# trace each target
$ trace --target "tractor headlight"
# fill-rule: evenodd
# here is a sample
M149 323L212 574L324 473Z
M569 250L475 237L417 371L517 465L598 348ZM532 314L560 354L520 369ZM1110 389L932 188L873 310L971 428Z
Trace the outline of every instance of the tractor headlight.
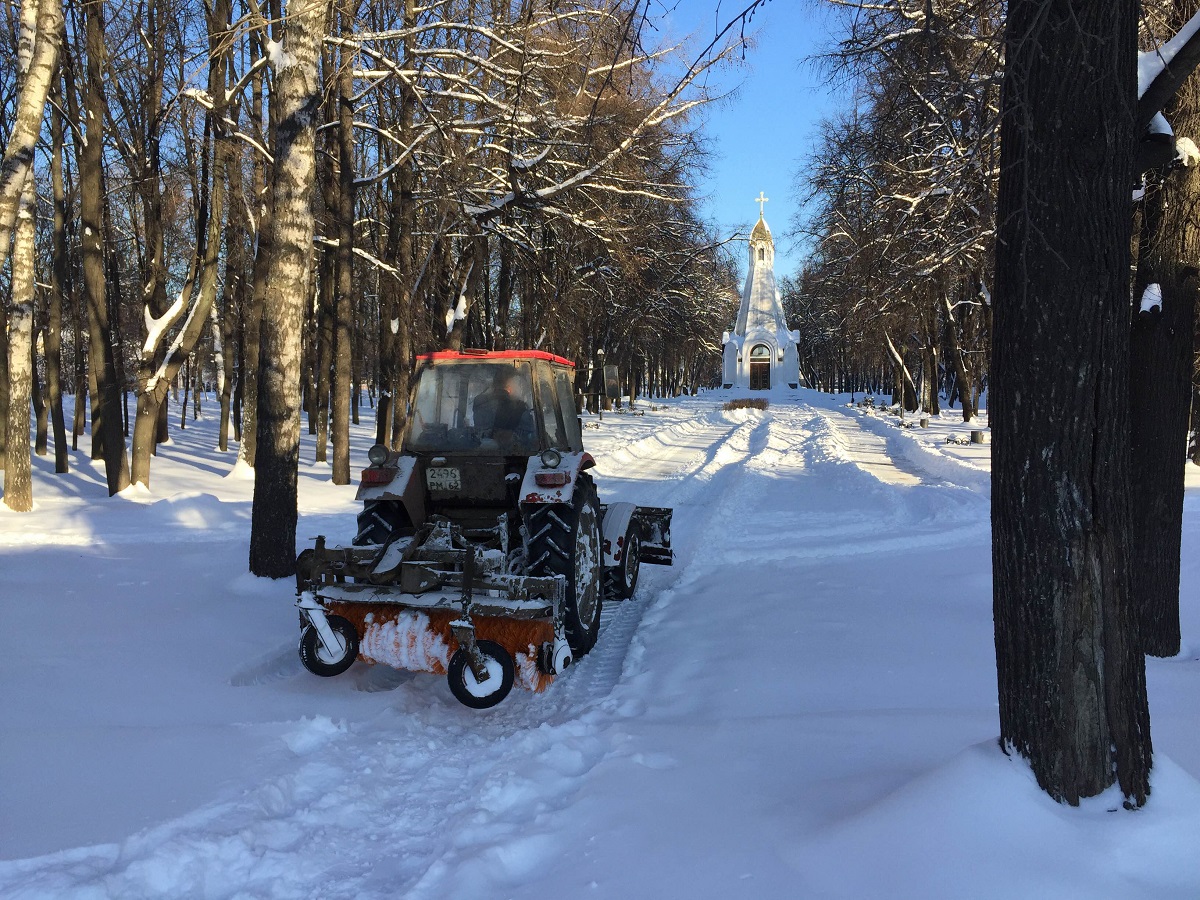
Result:
M562 457L561 453L557 449L549 448L541 452L540 457L543 466L547 468L556 468L561 463Z
M390 452L387 446L382 444L376 444L371 447L368 452L368 458L371 464L376 466L384 464L389 458Z

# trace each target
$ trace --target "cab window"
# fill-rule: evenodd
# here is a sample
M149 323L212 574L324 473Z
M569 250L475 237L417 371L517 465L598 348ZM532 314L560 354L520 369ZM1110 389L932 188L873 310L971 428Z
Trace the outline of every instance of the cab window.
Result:
M567 371L563 370L555 373L559 409L566 429L568 445L572 451L579 452L583 451L583 444L577 409L571 376Z
M548 445L557 449L570 450L569 440L558 401L553 376L548 365L543 364L536 367L539 397Z

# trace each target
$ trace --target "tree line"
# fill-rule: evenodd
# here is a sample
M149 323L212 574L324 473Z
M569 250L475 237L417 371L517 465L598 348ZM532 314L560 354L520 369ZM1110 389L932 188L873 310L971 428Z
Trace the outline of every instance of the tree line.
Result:
M165 400L180 383L212 385L220 404L220 443L257 471L251 568L263 575L290 572L300 410L316 438L318 461L331 451L334 482L349 483L349 423L358 421L364 396L373 403L379 442L398 443L415 355L443 347L544 348L577 360L584 375L599 357L618 365L633 394L689 390L710 379L720 359L715 339L730 316L734 262L700 214L692 186L704 158L697 111L709 98L699 76L731 55L736 38L690 60L679 46L649 43L645 0L444 0L399 2L284 0L24 0L4 6L0 40L18 65L0 70L0 144L5 148L0 200L0 347L8 377L0 380L0 455L5 465L4 502L16 510L31 507L29 410L37 417L33 453L54 452L59 473L87 427L112 495L131 483L150 484L154 447L168 436ZM75 395L74 422L64 421L62 395Z

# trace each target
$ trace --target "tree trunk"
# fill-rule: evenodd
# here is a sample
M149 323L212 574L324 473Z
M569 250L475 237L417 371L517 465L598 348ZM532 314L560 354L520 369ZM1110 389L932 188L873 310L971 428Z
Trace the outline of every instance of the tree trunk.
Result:
M310 400L310 432L315 432L315 462L327 462L329 413L334 333L333 311L335 284L335 263L331 253L327 249L321 255L317 306L315 312L316 333L311 356L315 361L316 377L309 382L315 391ZM327 235L332 224L327 213L325 221Z
M1132 598L1139 613L1142 650L1149 655L1167 657L1179 654L1181 643L1179 608L1184 482L1194 348L1193 331L1197 289L1196 261L1200 258L1200 167L1180 168L1152 181L1143 203L1142 230L1132 327L1130 388L1133 467L1133 524L1131 550ZM1179 134L1196 134L1200 126L1200 79L1193 75L1165 111ZM1161 305L1156 309L1141 310L1139 301L1147 284L1159 285ZM1177 10L1176 25L1182 26L1199 5L1191 0Z
M236 154L232 152L225 172L228 179L229 199L226 223L226 238L227 250L220 319L218 330L221 352L217 363L219 367L220 419L218 446L222 452L227 451L233 408L233 387L236 376L235 365L235 324L244 306L247 260L246 249L246 237L243 212L245 205L242 177Z
M35 278L36 195L33 174L31 169L27 176L16 221L14 248L11 256L12 294L12 309L9 317L8 374L7 446L4 473L4 503L18 513L33 509L31 458L29 434L31 393L33 377L33 337Z
M967 366L959 335L959 326L956 320L947 293L942 293L942 299L946 316L946 331L950 349L951 361L953 365L959 397L961 401L964 422L971 422L976 413L974 397L974 383Z
M1135 0L1097 0L1087 3L1010 0L1006 43L994 322L992 420L994 427L992 501L994 612L1002 747L1028 759L1039 784L1055 799L1072 804L1103 791L1117 780L1130 805L1140 806L1148 795L1151 748L1144 667L1129 590L1130 470L1128 387L1129 196L1133 178L1136 6Z
M86 364L87 344L85 338L87 331L86 302L84 292L79 292L78 301L73 307L75 315L74 340L74 359L75 363L74 382L75 388L73 408L72 439L72 450L78 450L78 438L86 432L86 421L90 382L88 375L91 367Z
M0 376L0 470L6 467L9 400L9 378ZM3 368L3 372L7 372L9 368L9 343L8 336L9 332L8 309L7 304L0 299L0 364Z
M333 461L332 482L343 486L350 483L350 404L352 385L353 252L355 211L352 56L344 48L338 81L338 171L339 179L337 219L338 223L337 278L334 308L334 351L331 406ZM347 10L342 8L342 31L347 34L352 32L353 24Z
M48 451L48 429L49 411L44 392L41 385L37 369L37 344L40 336L44 342L44 326L38 327L35 309L34 327L29 349L30 353L31 377L30 387L31 391L31 399L35 416L35 434L34 453L38 456L46 456Z
M27 176L32 169L35 149L41 132L44 110L56 69L64 26L64 20L61 0L23 0L21 7L21 29L18 37L17 68L21 75L15 118L8 136L0 169L0 271L8 257Z
M286 11L283 51L276 65L275 89L280 109L272 178L274 198L274 239L269 264L261 346L256 462L249 559L251 573L276 578L294 574L300 427L301 330L312 278L313 217L310 203L315 169L315 115L319 108L320 86L317 74L321 42L325 34L327 3L323 0L291 0Z
M191 359L189 355L185 360L182 371L182 381L184 386L182 402L180 406L180 421L179 426L181 431L186 429L187 408L192 384L191 373ZM147 396L153 397L148 391Z
M61 347L62 311L69 278L69 265L66 236L66 221L68 213L63 172L64 143L62 114L57 104L51 106L51 128L52 136L51 173L54 213L53 240L53 255L45 337L45 358L48 400L54 437L56 473L63 474L69 472L69 460L61 387L62 370Z
M241 409L241 442L239 446L239 461L251 467L255 467L257 443L257 413L259 390L259 363L261 352L261 330L273 242L273 202L269 172L261 155L256 155L253 172L253 196L258 209L257 238L248 305L243 309L242 334L242 362L240 381L243 398ZM263 93L264 78L260 72L252 76L252 121L261 121L265 102L268 123L266 141L274 145L279 113L279 106ZM251 41L251 63L259 58L258 41Z
M129 475L121 413L121 386L117 380L106 284L106 276L102 238L104 231L104 201L102 158L105 111L103 62L105 55L102 7L99 2L90 2L85 5L87 62L84 102L86 134L79 152L80 218L82 229L82 269L88 316L89 346L89 366L95 377L92 431L94 445L99 442L99 453L104 462L109 495L114 495L129 485Z

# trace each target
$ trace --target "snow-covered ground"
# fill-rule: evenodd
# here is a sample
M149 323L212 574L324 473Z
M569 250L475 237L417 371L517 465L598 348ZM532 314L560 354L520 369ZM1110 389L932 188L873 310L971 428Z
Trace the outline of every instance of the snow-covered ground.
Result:
M598 460L601 498L675 507L674 568L645 567L636 599L607 606L598 648L541 696L517 690L498 708L479 714L457 704L442 678L357 664L340 678L318 679L300 668L292 584L251 578L245 571L252 485L215 446L213 418L191 423L153 462L153 490L105 499L101 468L76 452L70 476L53 476L52 459L35 462L35 511L19 515L0 505L0 723L0 897L11 898L904 898L1200 898L1200 525L1200 476L1190 467L1184 542L1182 655L1148 662L1155 756L1152 801L1134 814L1107 795L1071 810L1038 791L1026 766L999 752L989 574L988 447L946 441L970 433L954 412L914 429L831 397L803 391L771 395L769 410L721 411L719 392L589 421L584 439ZM353 528L353 489L331 486L327 465L302 464L300 539L348 540ZM355 464L364 464L370 426L356 429Z

